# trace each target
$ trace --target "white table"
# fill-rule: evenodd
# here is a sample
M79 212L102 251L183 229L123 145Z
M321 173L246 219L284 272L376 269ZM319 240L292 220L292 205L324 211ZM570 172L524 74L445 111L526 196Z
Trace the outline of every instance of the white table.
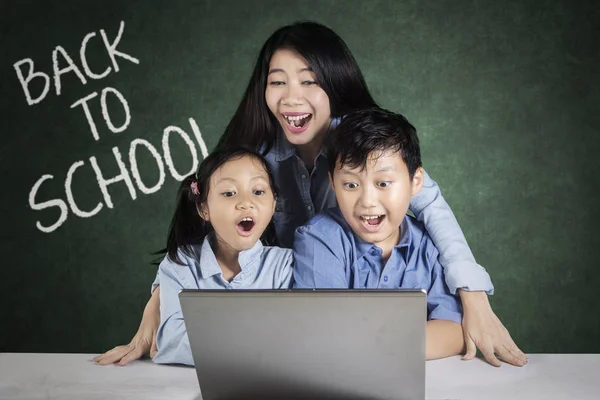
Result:
M185 367L156 365L147 360L135 362L125 367L113 366L99 366L92 361L93 354L30 354L0 353L0 399L63 399L67 400L100 399L178 399L201 400L195 369ZM595 400L600 399L600 354L560 355L532 354L528 365L522 368L513 367L505 364L500 368L494 368L481 360L463 361L459 357L427 362L427 399L463 400L472 399L500 400L515 399L560 399Z

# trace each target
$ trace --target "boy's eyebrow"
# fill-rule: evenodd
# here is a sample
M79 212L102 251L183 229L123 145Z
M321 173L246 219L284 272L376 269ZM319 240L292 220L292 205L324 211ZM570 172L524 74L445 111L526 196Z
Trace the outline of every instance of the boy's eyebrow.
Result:
M345 168L347 167L342 167L340 170L340 172L341 174L357 176L360 175L357 173L352 171L352 170Z
M352 170L345 168L347 167L343 167L339 170L341 174L352 175L356 176L360 175L360 173L354 172ZM385 166L375 171L373 171L377 173L384 172L394 172L395 168L392 166Z
M391 166L386 166L374 171L377 172L391 172L395 171L395 168Z

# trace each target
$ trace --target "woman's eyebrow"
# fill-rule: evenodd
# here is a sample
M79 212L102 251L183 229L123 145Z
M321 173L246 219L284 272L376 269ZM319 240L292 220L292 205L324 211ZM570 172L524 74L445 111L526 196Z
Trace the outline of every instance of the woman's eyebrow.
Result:
M268 75L269 75L273 73L279 73L277 72L285 73L285 71L283 69L279 68L272 68L271 70L270 68ZM304 67L297 70L297 73L306 72L314 72L312 68L310 67Z

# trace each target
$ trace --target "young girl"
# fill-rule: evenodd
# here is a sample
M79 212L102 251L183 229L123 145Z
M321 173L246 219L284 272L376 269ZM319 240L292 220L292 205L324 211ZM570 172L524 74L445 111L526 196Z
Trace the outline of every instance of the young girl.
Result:
M326 152L323 146L323 141L329 130L338 124L341 118L353 111L377 106L368 89L359 67L343 40L329 28L313 22L300 22L282 28L273 33L262 47L248 86L237 110L220 142L219 147L242 144L261 150L273 172L274 178L280 190L275 209L274 222L279 245L291 248L294 230L323 209L336 206L336 198L328 183ZM508 332L490 308L486 293L493 294L493 286L487 272L476 263L458 223L435 182L425 172L423 190L411 200L410 209L424 224L440 253L440 257L450 292L459 294L464 308L463 327L467 351L466 359L474 358L478 346L489 362L497 366L501 365L494 353L513 365L525 365L526 357L513 342ZM159 296L154 293L147 306L138 332L128 347L119 346L106 361L126 363L152 350L150 346L156 327Z
M242 148L233 148L215 151L203 161L197 173L185 179L179 190L177 207L172 220L166 248L167 255L160 264L158 275L160 282L160 323L156 338L158 350L152 361L158 363L194 364L177 293L182 289L287 289L290 285L293 261L292 250L263 246L262 241L269 245L269 226L275 209L276 193L272 175L268 166L259 154Z

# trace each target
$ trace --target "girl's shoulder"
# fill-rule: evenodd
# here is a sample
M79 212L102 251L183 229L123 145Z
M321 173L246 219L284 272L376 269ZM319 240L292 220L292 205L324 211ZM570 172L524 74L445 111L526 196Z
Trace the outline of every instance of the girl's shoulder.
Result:
M266 265L271 264L279 264L289 262L293 256L293 252L292 249L285 248L274 246L264 246L262 252L261 258L262 263Z

